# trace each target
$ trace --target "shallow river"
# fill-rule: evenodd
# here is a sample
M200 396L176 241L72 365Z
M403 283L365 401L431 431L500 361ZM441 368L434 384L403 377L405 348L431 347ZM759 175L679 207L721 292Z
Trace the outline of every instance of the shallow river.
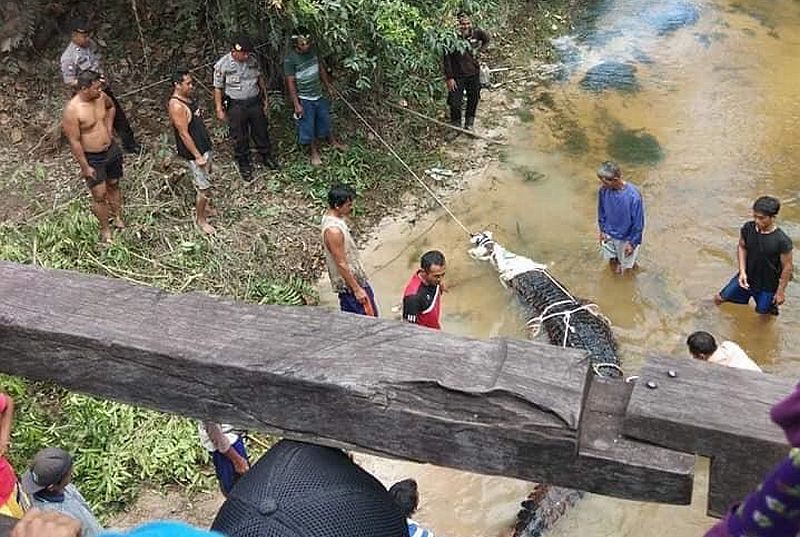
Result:
M680 1L617 0L600 3L572 38L560 40L567 67L563 81L523 102L520 117L530 120L514 130L515 147L502 162L490 164L473 186L452 202L453 211L473 230L490 228L507 248L551 265L552 272L578 296L592 299L612 321L627 375L635 372L648 352L686 355L684 339L699 328L738 342L768 372L797 378L800 368L800 284L790 284L781 317L764 322L745 307L713 307L709 299L735 271L735 248L740 225L748 218L753 199L767 193L784 200L779 223L795 240L800 236L800 3L794 0ZM524 336L522 317L489 266L468 259L463 231L436 212L411 224L393 225L365 255L383 313L390 316L421 252L434 247L447 253L450 291L445 297L443 324L446 331L483 338L498 335ZM525 483L367 457L363 463L387 482L412 474L420 481L423 508L418 517L439 535L457 537L503 535L531 486ZM608 157L620 161L626 178L640 187L646 200L647 224L638 273L621 279L611 274L599 257L595 221L597 181L593 170ZM692 507L656 506L588 495L550 532L555 536L698 536L713 522L704 517L704 494L698 494ZM617 62L607 70L617 74L626 91L599 89L608 78L591 76L602 62ZM696 491L702 491L707 476L701 464ZM478 114L492 115L485 107Z

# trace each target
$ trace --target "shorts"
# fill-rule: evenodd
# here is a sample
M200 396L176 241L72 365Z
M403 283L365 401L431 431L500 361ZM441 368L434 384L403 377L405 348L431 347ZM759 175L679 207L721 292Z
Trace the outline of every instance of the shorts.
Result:
M115 141L105 150L100 152L84 152L89 165L95 170L95 178L85 178L87 186L90 190L102 183L116 184L122 176L123 172L123 155L121 150Z
M616 259L623 270L629 270L633 268L638 258L638 256L640 245L636 246L632 254L628 256L625 256L624 251L625 245L629 242L621 239L610 238L601 242L601 251L605 259L610 260Z
M235 484L241 476L237 474L233 465L229 458L218 451L213 451L211 455L220 487L225 497L229 494ZM249 462L248 456L242 437L232 444L232 448Z
M361 315L368 315L364 307L355 297L355 295L348 291L349 292L343 292L338 294L340 305L341 312L355 313ZM373 291L369 284L364 284L364 288L368 296L374 316L378 317L378 310Z
M303 116L296 120L298 131L298 137L300 145L310 145L315 139L322 138L327 138L331 135L330 114L330 103L324 96L316 100L303 99L301 96L300 101L303 108Z
M735 274L725 287L719 293L723 301L746 305L748 304L751 297L755 300L756 306L755 311L760 314L767 314L778 315L778 307L773 302L775 291L745 289L739 285L738 278L738 274Z
M206 165L200 166L193 159L188 161L189 166L192 173L192 182L197 190L203 191L211 188L210 175L210 170L212 162L213 152L208 151L203 154L207 161Z

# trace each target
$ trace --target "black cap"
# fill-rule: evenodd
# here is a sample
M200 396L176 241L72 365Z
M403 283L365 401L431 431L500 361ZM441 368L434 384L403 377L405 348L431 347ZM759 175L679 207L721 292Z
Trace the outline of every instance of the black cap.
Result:
M90 33L90 26L87 20L80 19L75 19L71 21L70 28L72 32L85 33Z
M234 40L233 45L233 51L252 52L254 49L253 44L250 38L246 36L240 36Z
M409 537L405 519L383 485L374 477L353 462L342 450L294 441L283 440L274 445L236 484L217 515L211 529L230 537Z
M58 448L46 448L41 450L35 455L31 466L22 476L22 484L25 491L30 494L34 494L46 488L51 485L58 483L63 479L72 467L72 458L65 450Z

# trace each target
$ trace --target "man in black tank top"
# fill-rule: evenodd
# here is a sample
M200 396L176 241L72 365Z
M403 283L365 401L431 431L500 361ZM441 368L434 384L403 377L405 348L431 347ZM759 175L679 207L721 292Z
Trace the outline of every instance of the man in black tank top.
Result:
M211 208L209 199L211 190L210 175L212 152L212 146L209 133L203 121L201 109L197 102L191 98L193 91L193 82L191 74L186 70L177 70L172 77L174 89L173 93L168 102L168 108L170 120L173 125L178 155L187 160L193 175L193 182L197 190L196 203L196 222L199 228L206 234L213 234L216 230L207 222L207 217L216 214Z

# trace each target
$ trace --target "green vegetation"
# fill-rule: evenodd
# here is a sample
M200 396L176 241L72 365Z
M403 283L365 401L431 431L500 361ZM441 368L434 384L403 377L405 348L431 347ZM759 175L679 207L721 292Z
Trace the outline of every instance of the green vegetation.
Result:
M177 292L200 291L261 304L316 304L317 298L313 285L321 266L317 223L328 187L335 182L349 182L361 193L356 212L365 226L397 205L401 193L417 187L397 162L372 139L341 105L334 103L336 129L344 132L349 148L342 152L324 151L325 166L312 168L297 147L286 103L278 94L272 98L272 133L283 168L279 174L258 173L253 184L241 183L226 152L225 129L215 126L213 136L222 153L215 164L215 203L224 213L212 222L219 228L216 237L199 235L193 224L194 193L182 163L173 157L172 135L162 134L165 87L135 96L138 125L155 125L159 142L140 158L127 160L124 184L126 230L116 233L114 243L106 248L97 245L98 228L82 186L74 175L58 176L58 166L21 164L16 171L0 175L0 194L7 193L20 201L19 218L0 224L0 259L105 275ZM391 114L381 100L405 98L421 111L442 110L444 88L440 68L441 50L455 43L455 13L462 8L472 13L475 22L497 36L492 54L514 60L514 54L552 59L548 38L568 29L568 11L577 5L569 0L544 0L531 12L527 3L508 0L241 0L148 2L112 1L93 19L97 36L107 44L106 54L116 78L135 87L166 75L178 64L196 68L227 50L230 35L248 31L262 47L273 91L280 87L279 63L294 25L306 25L318 39L321 53L334 70L338 85L417 171L447 162L429 126ZM211 486L206 454L198 442L193 421L72 393L56 387L0 375L0 390L8 391L18 403L11 456L17 470L22 472L35 451L47 445L60 445L77 456L75 481L100 515L108 516L132 500L143 484L179 484L194 490ZM86 5L85 1L37 2L26 13L22 38L36 40L37 31L49 39ZM43 95L40 105L55 112L62 99L55 87L52 95ZM503 30L517 25L530 31L524 35ZM38 74L53 80L50 63ZM210 70L205 69L196 76L201 85ZM57 57L55 48L41 55ZM524 179L538 180L533 170ZM60 191L59 204L51 198Z

